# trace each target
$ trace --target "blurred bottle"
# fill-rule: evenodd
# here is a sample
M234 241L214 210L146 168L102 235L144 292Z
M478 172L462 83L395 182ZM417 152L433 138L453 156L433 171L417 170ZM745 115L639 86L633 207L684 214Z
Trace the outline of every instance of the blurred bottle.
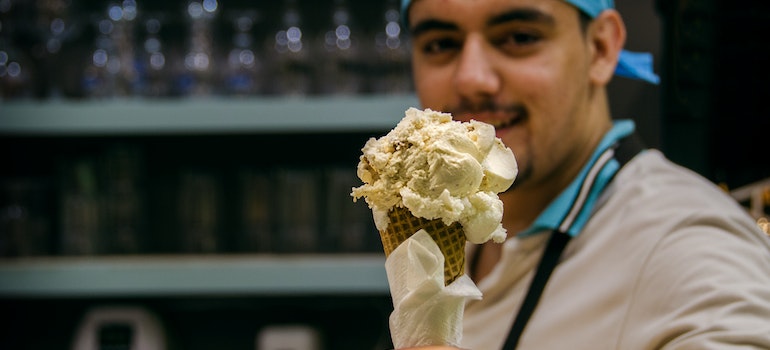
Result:
M143 33L140 58L137 63L137 69L139 73L139 88L141 96L150 97L164 97L170 95L170 82L169 64L167 64L167 54L166 41L162 34L164 22L167 16L162 13L153 13L144 18L142 29Z
M43 180L31 178L22 178L20 179L5 179L0 182L0 256L22 256L45 255L50 254L51 235L50 218L52 216L50 200L53 196L47 183Z
M295 0L286 0L281 17L280 27L274 33L272 40L267 40L265 44L272 44L265 52L271 52L270 62L272 74L270 78L272 85L269 93L282 95L299 96L310 95L313 91L313 69L310 51L305 34L302 18Z
M334 0L330 17L327 26L327 30L321 32L316 41L319 48L317 52L321 53L317 78L320 93L327 94L354 95L363 92L365 85L363 62L361 58L361 39L363 30L356 25L352 17L345 0Z
M374 63L370 66L371 88L372 92L380 94L404 94L413 91L411 77L409 44L400 20L399 2L395 0L387 0L383 13L382 21L374 37L374 51L377 55L370 61Z
M277 210L278 224L278 251L288 253L304 253L315 252L319 251L320 211L320 190L319 175L317 171L307 168L285 168L277 170L277 177L278 203Z
M274 227L275 203L274 179L271 173L265 170L242 170L239 175L240 225L240 233L237 239L237 250L243 252L272 252L277 243Z
M35 5L35 18L32 23L34 43L30 52L37 65L37 70L41 73L36 76L36 96L42 98L59 98L71 93L73 88L77 88L77 83L70 82L78 77L71 72L79 71L77 58L69 45L79 38L81 30L79 20L79 8L74 7L73 2L69 0L36 0Z
M213 22L219 11L219 3L215 0L193 0L188 2L185 13L188 26L187 50L184 55L183 70L177 78L176 88L181 95L192 96L209 96L215 93L214 89L216 85L217 73L213 34Z
M263 77L263 59L260 52L253 49L255 43L254 32L255 22L260 20L258 14L255 10L239 10L228 17L233 31L231 45L227 51L227 57L223 81L226 94L232 96L244 96L257 95L262 91Z
M35 72L35 67L26 55L7 41L0 37L0 101L4 100L25 99L30 98L34 96L33 83Z
M222 194L221 185L215 175L206 171L186 170L181 175L178 199L178 209L181 247L183 252L192 253L215 253L221 249L220 234Z
M141 151L137 146L120 144L111 146L104 152L100 164L101 168L102 188L101 195L103 203L101 209L103 233L101 240L104 253L113 254L133 254L143 252L145 247L143 237L147 229L143 208L144 190L143 159Z
M89 64L85 69L82 80L85 93L88 97L96 98L113 97L126 97L138 94L140 89L140 76L136 69L137 57L135 50L135 23L138 13L136 1L132 0L125 0L121 3L111 3L106 10L106 16L97 14L94 18L97 29L97 37L95 41Z
M112 21L98 14L94 19L97 30L97 36L95 40L94 47L89 58L89 63L85 68L82 75L82 88L86 96L90 98L99 98L110 97L114 95L115 86L116 64L109 64L111 59L115 61L115 50L114 45L110 36L114 28Z
M350 193L352 188L360 184L355 169L341 168L334 168L325 170L325 178L326 192L324 196L325 203L323 207L325 223L325 248L332 252L355 253L379 250L379 236L373 225L371 211L364 201L353 202Z
M65 255L89 255L101 253L100 210L100 202L98 194L98 186L94 160L89 157L79 157L64 160L60 178L62 182L61 187L61 202L59 206L61 210L61 253Z
M33 61L24 49L24 35L22 29L27 19L23 15L25 10L17 1L3 0L0 3L0 101L4 100L21 99L34 97L34 88L36 68Z

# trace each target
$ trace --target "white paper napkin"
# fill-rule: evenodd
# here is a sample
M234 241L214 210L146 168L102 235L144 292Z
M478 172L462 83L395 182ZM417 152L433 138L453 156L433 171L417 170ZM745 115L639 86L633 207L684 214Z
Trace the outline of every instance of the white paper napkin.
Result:
M465 302L469 299L481 299L482 294L471 279L466 275L461 276L447 286L444 286L444 258L439 248L426 231L420 230L394 250L386 261L385 266L394 307L394 310L390 316L390 328L393 344L396 349L419 346L438 345L460 346L462 337L462 324Z

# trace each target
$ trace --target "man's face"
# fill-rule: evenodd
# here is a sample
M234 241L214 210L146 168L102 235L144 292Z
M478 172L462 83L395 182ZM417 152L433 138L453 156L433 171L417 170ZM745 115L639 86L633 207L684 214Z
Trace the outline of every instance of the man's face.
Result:
M459 120L475 119L495 125L498 136L514 151L521 172L515 186L535 186L549 180L565 169L574 169L572 162L583 162L586 147L606 130L595 130L601 126L589 100L594 89L588 75L592 52L591 45L580 25L578 10L561 0L415 0L410 8L409 22L413 43L413 67L416 90L423 107L451 113Z

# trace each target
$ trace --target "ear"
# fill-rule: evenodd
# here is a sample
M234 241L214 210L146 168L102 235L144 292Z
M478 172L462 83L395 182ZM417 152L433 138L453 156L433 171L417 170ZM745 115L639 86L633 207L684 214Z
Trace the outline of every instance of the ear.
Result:
M588 30L588 43L593 56L590 68L590 78L592 82L598 85L606 85L612 77L616 68L620 53L625 43L626 37L626 28L620 15L615 9L609 9L600 13L590 24Z

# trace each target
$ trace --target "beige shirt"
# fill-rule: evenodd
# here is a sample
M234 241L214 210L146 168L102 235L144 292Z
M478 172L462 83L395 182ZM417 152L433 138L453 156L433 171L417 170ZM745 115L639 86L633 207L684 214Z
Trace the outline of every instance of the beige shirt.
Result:
M658 151L648 150L629 162L605 191L596 207L596 211L581 233L570 242L544 291L539 304L522 335L518 349L770 349L770 241L751 218L727 194L697 175L666 160ZM513 238L505 242L501 260L495 268L478 286L484 295L482 300L469 302L465 310L463 347L476 350L494 350L502 347L546 243L549 232L521 239Z

